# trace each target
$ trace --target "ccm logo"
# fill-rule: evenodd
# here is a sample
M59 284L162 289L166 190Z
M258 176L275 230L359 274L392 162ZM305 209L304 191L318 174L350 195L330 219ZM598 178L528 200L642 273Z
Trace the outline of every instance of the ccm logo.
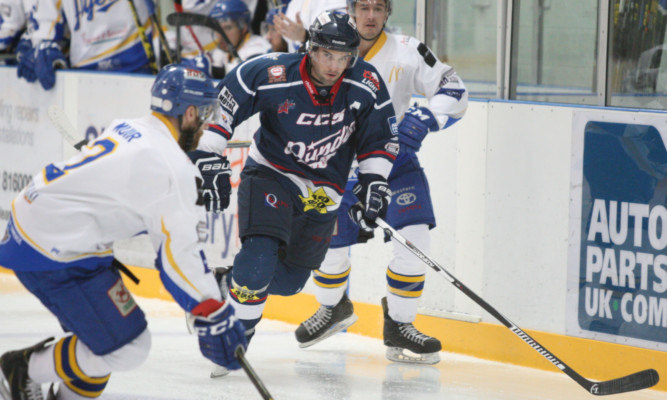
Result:
M317 126L332 124L343 122L345 109L343 111L333 114L318 114L320 115L306 113L302 113L297 120L297 125L304 125L308 126L312 125Z

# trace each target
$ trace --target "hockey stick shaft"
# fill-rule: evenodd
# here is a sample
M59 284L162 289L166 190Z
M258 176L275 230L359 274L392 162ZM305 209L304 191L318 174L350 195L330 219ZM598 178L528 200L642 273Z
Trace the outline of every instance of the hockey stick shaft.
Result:
M165 36L160 23L157 17L156 12L155 3L151 0L145 0L146 5L148 10L149 16L153 24L154 29L157 30L160 44L164 52L166 57L169 64L173 63L173 59Z
M594 382L585 378L567 365L520 328L505 317L488 303L462 283L458 279L416 247L382 219L378 217L374 222L389 236L405 247L422 261L446 279L499 321L546 359L574 380L581 386L594 395L606 395L638 390L654 386L659 380L658 372L653 369L644 370L624 377L602 382Z
M227 46L229 52L242 63L243 61L237 52L235 47L219 24L217 20L206 15L187 12L180 13L176 12L167 16L167 21L170 25L178 27L183 26L190 26L194 25L207 27L220 35Z
M144 27L141 22L138 15L134 0L128 0L129 5L133 16L134 21L138 31L142 45L146 54L149 64L154 73L158 73L158 68L156 62L155 55L152 48L152 44L149 40L146 34Z
M235 351L235 356L241 365L242 368L246 374L258 391L264 400L273 400L273 397L265 386L263 382L259 377L254 370L251 365L245 357L245 353L242 346L239 345Z
M195 42L202 55L206 52L204 48L191 26L186 26L186 28ZM183 12L182 0L175 0L174 3L174 8L177 13L183 13L184 11ZM177 28L179 33L180 33L180 28L181 27ZM180 53L179 56L180 58Z

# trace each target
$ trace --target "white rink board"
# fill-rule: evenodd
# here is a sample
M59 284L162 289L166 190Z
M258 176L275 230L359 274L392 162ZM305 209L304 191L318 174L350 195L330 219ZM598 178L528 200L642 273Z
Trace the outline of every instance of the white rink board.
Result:
M430 135L421 150L420 158L429 178L438 226L433 230L430 255L479 295L524 329L532 329L566 335L569 208L572 149L572 114L581 108L500 101L471 101L467 115L449 130ZM12 170L20 166L22 172L33 172L47 162L61 158L63 151L72 152L48 125L45 110L51 104L61 105L75 124L82 138L88 125L100 129L114 117L133 117L148 112L148 90L153 78L69 72L59 72L55 92L46 93L38 86L14 79L15 69L0 67L0 78L3 83L3 96L0 105L30 103L39 108L39 124L32 127L39 149L2 145L0 149L0 171ZM353 248L353 269L351 277L351 299L376 304L386 291L385 269L391 257L391 245L376 237L370 244ZM433 310L453 311L482 316L484 321L497 322L435 272L429 271L421 306ZM220 216L209 216L209 236L205 250L212 266L231 263L238 250L234 197L231 207ZM140 238L116 246L120 259L128 264L151 267L154 256L149 245ZM13 193L3 191L0 195L0 225L4 226ZM233 150L230 155L237 184L245 150ZM256 117L249 125L240 129L233 139L247 140L257 123ZM11 121L0 111L0 127L10 126ZM599 109L602 114L619 111ZM312 282L304 290L312 293Z

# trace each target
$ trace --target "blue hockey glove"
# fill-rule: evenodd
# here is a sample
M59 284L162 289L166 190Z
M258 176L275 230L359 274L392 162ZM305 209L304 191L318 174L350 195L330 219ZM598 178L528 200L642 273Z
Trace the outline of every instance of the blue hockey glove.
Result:
M185 58L181 60L180 64L187 68L198 70L206 74L210 79L212 76L212 70L211 68L212 64L208 56L204 55L200 55L193 58Z
M18 64L17 67L17 78L24 78L28 82L34 82L37 78L35 71L35 52L30 40L26 39L21 39L16 50L16 55Z
M377 217L384 217L386 213L391 200L392 193L387 182L382 176L374 174L359 174L359 181L353 188L353 192L360 201L351 207L349 211L350 218L359 226L361 230L370 234L377 225L374 222Z
M60 47L56 42L47 40L40 43L35 54L35 72L42 86L45 90L49 90L55 85L55 70L59 68L67 68L68 66L67 60L60 49Z
M207 211L211 211L215 213L220 213L229 206L231 193L231 185L230 181L231 173L231 169L230 164L226 157L222 157L214 153L197 150L187 153L192 161L199 169L203 179L203 183L201 189L200 198Z
M244 350L248 347L243 324L234 314L234 308L228 303L222 303L213 299L209 299L202 302L191 310L189 321L192 325L193 330L198 336L200 350L204 357L219 365L231 370L239 369L241 367L234 354L238 346L242 346Z
M429 132L439 131L439 125L433 113L426 107L411 106L405 113L404 117L398 126L399 137L399 141L401 145L401 152L405 151L415 153L420 149L422 141Z

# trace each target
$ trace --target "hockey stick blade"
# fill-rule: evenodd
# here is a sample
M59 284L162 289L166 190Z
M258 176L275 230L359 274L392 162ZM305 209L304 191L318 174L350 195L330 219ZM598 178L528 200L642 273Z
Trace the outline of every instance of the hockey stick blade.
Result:
M86 139L80 141L75 138L75 129L62 109L54 105L48 107L47 112L49 118L52 124L61 135L70 145L79 150L87 143Z
M593 395L607 395L639 390L654 386L659 380L658 372L653 369L644 370L624 377L602 382L594 382L585 378L566 364L489 304L466 286L444 268L430 258L383 220L379 217L374 221L385 233L405 247L422 261L446 279L495 318L537 352ZM360 202L356 204L363 207Z
M240 344L235 351L235 356L241 365L243 369L264 400L273 400L273 396L269 393L263 382L256 373L250 364L245 357L245 353L243 348Z
M170 25L178 27L183 26L191 26L193 25L206 27L220 34L231 54L241 62L243 61L237 52L235 47L231 42L219 23L213 18L206 15L187 12L175 12L167 15L167 21Z
M635 391L651 387L655 385L659 382L659 377L658 372L654 369L648 369L627 376L607 381L592 383L589 392L595 395L607 395Z

